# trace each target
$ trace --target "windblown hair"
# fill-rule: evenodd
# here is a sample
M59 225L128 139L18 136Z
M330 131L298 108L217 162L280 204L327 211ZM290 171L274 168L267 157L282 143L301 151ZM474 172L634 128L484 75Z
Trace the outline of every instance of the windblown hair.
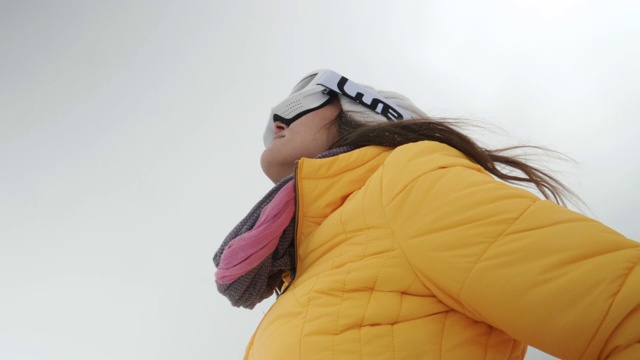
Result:
M546 199L550 199L559 204L566 206L566 201L582 204L580 198L570 189L555 177L540 169L527 163L519 156L505 154L517 150L535 150L550 151L544 148L533 146L515 146L491 150L481 147L472 139L455 128L451 120L430 118L383 122L367 122L359 121L348 113L344 111L336 118L339 137L329 148L335 148L343 146L351 146L357 148L373 145L395 148L405 144L426 140L439 142L455 148L495 177L509 183L535 187Z

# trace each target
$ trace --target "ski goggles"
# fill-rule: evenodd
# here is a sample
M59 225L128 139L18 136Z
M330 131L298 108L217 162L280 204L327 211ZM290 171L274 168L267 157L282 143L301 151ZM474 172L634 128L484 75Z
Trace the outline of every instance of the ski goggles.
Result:
M272 108L263 139L266 147L270 144L275 134L273 124L278 121L288 126L303 116L321 108L329 103L334 94L341 95L392 121L411 118L410 116L394 103L376 92L368 89L331 70L319 70L308 74L294 87L290 95L283 101Z

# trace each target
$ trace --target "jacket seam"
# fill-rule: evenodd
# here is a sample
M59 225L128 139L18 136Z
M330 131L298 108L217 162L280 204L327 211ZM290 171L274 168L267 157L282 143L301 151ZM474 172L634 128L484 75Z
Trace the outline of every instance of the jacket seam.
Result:
M514 348L516 344L515 340L512 339L510 342L511 343L509 352L508 353L509 358L512 358L514 350L515 350Z
M336 359L336 353L335 353L337 345L337 340L339 333L340 335L339 327L342 309L345 302L346 287L347 279L351 273L349 271L345 276L342 282L342 289L341 293L342 295L342 299L339 303L338 313L336 317L336 321L333 339L332 354L332 359Z
M486 360L488 359L489 351L489 346L493 332L494 328L493 326L489 326L489 332L485 345L485 354L484 359Z
M402 254L409 267L418 281L428 288L428 286L421 281L419 275L410 260L401 244L393 226L390 221L387 212L387 208L384 201L385 197L384 188L382 185L384 182L384 164L382 164L380 173L381 178L380 185L380 195L381 193L380 201L385 220L388 226L394 241L398 248ZM418 177L416 177L407 182L403 187L403 189L389 202L393 202L397 196L405 190L412 182L416 181Z
M309 291L309 298L307 302L307 306L305 307L304 316L300 330L299 343L298 350L299 348L299 353L298 358L301 359L303 358L302 355L303 346L302 342L304 337L304 333L307 323L308 314L311 307L310 303L311 303L312 299L311 295L318 279L318 277L314 278L314 282Z
M445 330L448 319L449 312L446 312L445 315L443 322L442 328L440 334L440 354L439 358L442 359L443 359L444 340L445 336Z

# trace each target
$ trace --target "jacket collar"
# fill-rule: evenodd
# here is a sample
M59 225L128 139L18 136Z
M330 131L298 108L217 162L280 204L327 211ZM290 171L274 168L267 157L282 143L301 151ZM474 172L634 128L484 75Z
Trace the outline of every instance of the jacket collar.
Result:
M332 213L341 206L351 194L361 188L374 172L378 170L392 149L378 146L368 146L329 158L319 159L302 158L298 162L296 170L297 212L298 224L298 235L304 236L316 228Z

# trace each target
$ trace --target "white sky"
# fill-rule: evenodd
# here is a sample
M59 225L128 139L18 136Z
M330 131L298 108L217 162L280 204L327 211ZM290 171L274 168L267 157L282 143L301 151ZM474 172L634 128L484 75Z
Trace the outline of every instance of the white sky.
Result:
M500 140L490 137L497 146L507 139L547 146L571 156L577 163L554 164L556 172L590 205L588 213L631 238L640 239L637 217L640 212L640 161L638 157L640 58L640 3L633 1L492 0L340 1L150 1L62 1L0 0L0 275L0 359L238 359L270 300L253 311L233 308L215 289L211 257L226 234L271 185L260 169L261 133L270 107L282 99L302 75L317 68L331 68L359 82L404 93L428 113L439 116L461 116L504 129ZM527 359L550 359L533 350Z

